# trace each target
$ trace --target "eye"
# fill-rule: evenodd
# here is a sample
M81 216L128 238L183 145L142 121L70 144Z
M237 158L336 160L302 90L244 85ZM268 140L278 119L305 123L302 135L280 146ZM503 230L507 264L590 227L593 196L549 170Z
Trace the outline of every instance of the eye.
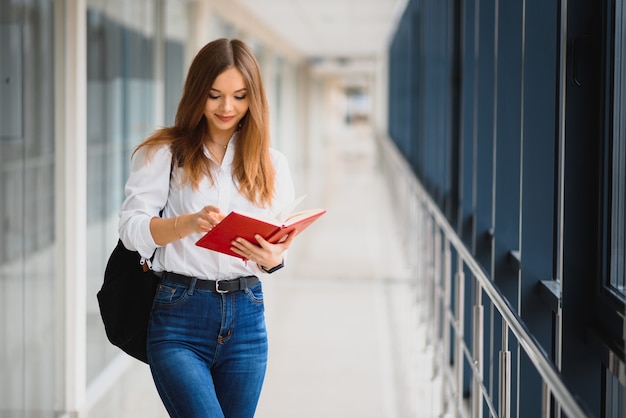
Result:
M220 96L213 95L209 95L209 98L214 100L219 98Z
M246 99L247 96L245 95L241 95L243 96L235 96L233 97L237 100L242 100Z

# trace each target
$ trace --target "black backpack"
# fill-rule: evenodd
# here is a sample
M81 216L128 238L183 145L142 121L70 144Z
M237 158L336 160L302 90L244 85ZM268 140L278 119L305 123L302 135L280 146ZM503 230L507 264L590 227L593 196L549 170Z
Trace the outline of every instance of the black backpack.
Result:
M146 265L140 265L141 256L137 252L126 249L119 239L117 245L110 256L105 271L103 284L97 295L101 315L108 340L131 356L143 362L148 364L146 349L147 331L150 314L159 279Z

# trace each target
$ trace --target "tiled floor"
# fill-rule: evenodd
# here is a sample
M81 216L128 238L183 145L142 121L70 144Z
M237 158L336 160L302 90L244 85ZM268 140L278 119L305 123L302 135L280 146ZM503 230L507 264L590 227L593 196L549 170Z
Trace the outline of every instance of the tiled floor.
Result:
M432 354L424 343L426 333L414 319L418 317L411 303L412 293L398 240L391 210L391 202L376 164L376 149L371 132L365 127L347 128L326 142L325 149L310 165L310 173L301 173L292 167L297 180L297 194L308 194L300 208L325 207L328 213L297 239L290 250L286 268L264 283L267 323L270 341L270 356L267 376L257 413L257 418L373 418L436 417L440 408L437 379L433 379ZM152 384L147 368L137 362L115 388L125 388L131 395L122 396L120 389L97 405L90 417L166 417ZM119 412L121 405L125 411L110 415L110 407Z

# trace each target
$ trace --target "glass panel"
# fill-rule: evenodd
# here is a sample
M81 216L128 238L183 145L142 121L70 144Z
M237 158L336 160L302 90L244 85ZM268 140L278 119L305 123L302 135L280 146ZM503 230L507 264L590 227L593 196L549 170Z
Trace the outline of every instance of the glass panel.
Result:
M95 296L101 285L104 268L109 254L118 239L117 226L118 212L122 202L125 181L128 176L132 149L155 129L155 109L150 104L154 102L156 85L154 78L155 30L155 0L140 0L132 2L121 0L110 1L88 0L87 23L87 108L87 133L88 137L87 164L88 200L87 204L88 226L88 248L89 266L87 288L87 377L88 385L120 351L107 342L100 318ZM188 30L188 5L186 0L167 0L164 4L165 9L164 74L164 120L169 126L173 123L187 68L185 53Z
M185 0L168 0L165 4L165 13L166 19L165 26L166 32L165 47L165 52L164 113L163 118L165 125L170 126L174 124L174 120L178 105L183 89L184 80L186 75L187 65L185 54L187 30L188 23L187 16L187 5Z
M107 342L98 309L96 295L102 283L104 269L108 256L118 239L117 227L118 213L123 197L124 184L129 172L130 156L134 147L152 131L155 125L154 104L154 0L139 0L131 2L121 0L109 1L88 0L87 5L87 62L87 223L88 245L87 250L89 265L87 281L87 380L89 384L119 351Z
M605 404L604 409L605 411L604 418L623 418L625 410L624 405L624 386L620 384L619 378L614 375L608 368L605 372Z
M1 53L3 58L0 62L0 96L2 100L3 107L0 113L0 137L4 141L23 137L22 127L23 123L22 116L22 88L23 84L22 55L23 42L22 35L22 25L14 23L0 23L0 43L3 47Z
M616 1L615 23L614 76L613 131L612 136L613 140L612 151L612 187L611 194L612 198L611 213L611 259L610 274L611 286L623 296L626 294L626 271L625 266L626 252L626 144L624 140L626 135L626 62L626 6L623 1Z
M17 1L3 2L0 10L0 121L0 216L2 232L0 236L0 347L0 401L1 415L26 417L41 416L54 416L57 385L55 355L61 349L55 345L59 340L55 333L58 328L55 282L55 249L54 128L54 56L53 1Z

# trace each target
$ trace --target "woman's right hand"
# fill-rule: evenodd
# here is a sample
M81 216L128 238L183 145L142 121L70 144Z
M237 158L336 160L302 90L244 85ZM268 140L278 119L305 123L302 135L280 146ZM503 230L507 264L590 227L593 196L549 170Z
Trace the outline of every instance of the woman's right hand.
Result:
M209 205L203 208L199 212L183 216L189 218L185 220L187 224L186 224L193 232L202 233L208 232L210 230L222 220L225 217L217 206Z
M154 240L157 245L164 245L173 242L193 233L205 233L210 230L225 217L218 207L210 205L203 208L198 212L194 213L181 215L171 218L165 218L155 217L150 220L150 229Z

